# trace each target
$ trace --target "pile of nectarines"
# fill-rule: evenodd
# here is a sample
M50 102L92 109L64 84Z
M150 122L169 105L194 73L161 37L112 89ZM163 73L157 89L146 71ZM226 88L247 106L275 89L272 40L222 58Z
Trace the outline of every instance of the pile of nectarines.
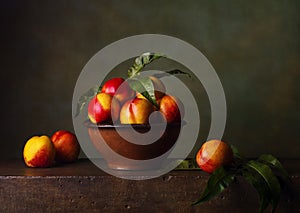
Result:
M104 83L100 92L93 97L89 103L88 108L88 117L92 123L106 123L115 122L123 124L145 124L149 123L149 117L152 112L156 111L160 112L160 115L156 121L163 121L162 119L168 123L176 122L180 122L184 112L183 105L181 101L176 97L166 94L166 89L162 81L154 76L149 77L152 82L154 90L154 94L157 104L156 106L141 94L133 90L128 83L122 78L112 78Z
M34 136L27 141L24 147L23 152L23 156L25 164L29 167L48 167L53 166L55 162L60 163L70 163L76 161L79 155L80 150L80 146L75 134L65 130L59 130L54 133L51 138L45 135L41 136Z

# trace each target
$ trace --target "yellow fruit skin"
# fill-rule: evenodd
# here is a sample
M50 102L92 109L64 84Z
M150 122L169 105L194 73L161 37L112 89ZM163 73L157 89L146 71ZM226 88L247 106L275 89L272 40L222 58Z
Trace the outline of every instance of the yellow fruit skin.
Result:
M120 122L123 124L146 124L149 122L149 118L150 114L154 111L154 107L153 106L148 100L139 98L135 98L135 99L127 101L122 107L120 113Z
M47 167L51 166L54 162L55 154L55 149L49 137L47 136L34 136L28 140L25 145L23 151L23 156L25 164L29 167Z

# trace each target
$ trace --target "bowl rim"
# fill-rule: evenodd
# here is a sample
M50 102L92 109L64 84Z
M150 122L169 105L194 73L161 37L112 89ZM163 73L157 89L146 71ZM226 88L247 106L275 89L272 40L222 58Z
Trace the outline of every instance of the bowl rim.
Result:
M89 128L127 128L131 127L136 128L149 128L152 126L161 126L165 124L163 123L153 123L152 125L148 124L123 124L119 123L114 125L110 123L101 123L95 124L97 123L93 123L89 120L85 120L87 121L84 121L84 126L85 126ZM175 122L167 123L167 126L172 126L185 125L186 123L184 120L180 122Z

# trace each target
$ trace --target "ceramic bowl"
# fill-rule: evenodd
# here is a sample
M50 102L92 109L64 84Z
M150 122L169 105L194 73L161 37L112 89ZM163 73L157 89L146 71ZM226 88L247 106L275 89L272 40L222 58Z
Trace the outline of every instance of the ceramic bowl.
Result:
M167 158L166 152L167 153L171 151L179 136L181 128L181 122L167 124L164 132L160 123L150 125L144 124L146 125L136 124L135 125L125 124L114 125L108 124L94 124L88 121L84 124L87 127L89 136L94 146L107 163L107 166L112 169L130 170L149 169L154 169L160 165L162 161L161 156ZM155 142L148 144L132 143L136 138L136 134L133 134L132 127L139 134L147 133L150 129L161 136ZM118 131L126 135L126 139L120 136ZM156 163L155 159L159 159Z

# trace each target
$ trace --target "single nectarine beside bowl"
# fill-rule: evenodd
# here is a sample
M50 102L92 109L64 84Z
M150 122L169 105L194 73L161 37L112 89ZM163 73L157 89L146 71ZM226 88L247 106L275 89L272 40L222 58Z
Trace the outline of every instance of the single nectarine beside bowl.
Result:
M199 167L204 171L209 173L213 173L215 170L221 166L226 166L232 163L233 159L233 153L231 147L226 143L220 140L209 140L202 145L196 156L196 161Z

